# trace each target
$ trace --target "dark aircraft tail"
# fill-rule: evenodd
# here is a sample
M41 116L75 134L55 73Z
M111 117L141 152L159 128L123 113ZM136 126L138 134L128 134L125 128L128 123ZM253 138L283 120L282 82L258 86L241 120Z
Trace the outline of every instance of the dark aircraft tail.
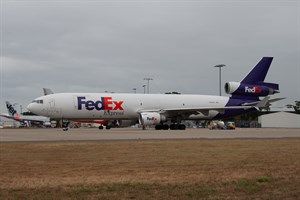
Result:
M277 93L279 93L279 84L274 83L270 83L264 82L266 76L273 59L273 57L263 57L259 62L246 76L241 82L229 82L225 84L225 89L226 93L231 94L232 98L247 99L259 100L259 97L263 97Z

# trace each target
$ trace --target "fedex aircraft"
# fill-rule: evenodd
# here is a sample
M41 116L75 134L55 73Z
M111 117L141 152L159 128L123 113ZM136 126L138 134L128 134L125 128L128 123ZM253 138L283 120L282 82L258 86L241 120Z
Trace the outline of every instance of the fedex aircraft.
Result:
M8 101L6 101L6 106L9 113L10 114L1 114L0 116L18 121L22 123L23 124L28 127L32 124L46 126L51 126L51 123L49 118L48 117L40 116L31 116L18 114L18 113L12 104Z
M277 101L281 99L270 100L269 96L279 92L279 85L275 83L271 83L263 82L273 59L272 57L263 57L255 67L239 82L229 82L225 84L225 92L232 95L230 97L222 96L199 95L155 94L130 94L116 93L112 94L102 93L58 93L40 97L36 99L28 105L27 109L36 114L46 116L52 119L79 120L95 119L112 120L132 120L134 123L138 121L144 128L149 125L155 125L155 129L169 129L176 130L176 129L185 130L185 125L180 123L182 120L219 119L254 111L269 106L271 102ZM259 97L263 97L262 101Z

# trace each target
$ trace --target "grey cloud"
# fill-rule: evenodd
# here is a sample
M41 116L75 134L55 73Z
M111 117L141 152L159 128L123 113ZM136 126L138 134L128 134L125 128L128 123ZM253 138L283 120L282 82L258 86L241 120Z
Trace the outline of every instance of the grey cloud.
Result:
M2 82L0 107L5 113L4 104L5 99L26 105L34 98L42 94L42 87L49 87L58 92L102 92L106 90L118 92L132 92L132 88L138 88L138 93L143 91L144 77L152 77L151 88L152 93L162 93L168 91L178 91L183 93L218 94L217 70L212 66L223 63L229 66L223 70L223 81L238 81L264 56L275 56L273 64L266 80L281 83L282 96L289 97L290 102L300 98L299 86L300 82L299 57L299 9L297 3L281 1L255 2L244 1L238 2L226 1L222 3L216 1L208 2L180 2L170 1L142 2L128 1L122 2L114 1L110 3L101 1L81 2L71 0L60 2L43 1L5 2L2 9L2 57L1 76ZM290 88L296 88L293 92Z

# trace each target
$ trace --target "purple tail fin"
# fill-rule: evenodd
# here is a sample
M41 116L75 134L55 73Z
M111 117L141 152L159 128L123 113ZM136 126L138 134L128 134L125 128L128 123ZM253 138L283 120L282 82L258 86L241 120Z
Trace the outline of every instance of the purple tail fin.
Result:
M263 57L259 62L247 75L241 82L241 83L246 84L257 84L263 86L265 86L271 88L275 90L279 90L279 85L275 83L270 83L264 82L266 76L273 59L273 57Z
M262 97L274 94L279 93L279 84L275 83L270 83L264 82L265 79L273 59L273 57L263 57L258 63L246 76L241 82L229 82L225 84L225 90L228 94L232 94L232 98L237 99L244 99L259 100L259 97Z
M250 84L255 84L259 82L264 82L264 80L271 64L273 59L273 57L263 57L259 62L247 75L241 82L241 83Z

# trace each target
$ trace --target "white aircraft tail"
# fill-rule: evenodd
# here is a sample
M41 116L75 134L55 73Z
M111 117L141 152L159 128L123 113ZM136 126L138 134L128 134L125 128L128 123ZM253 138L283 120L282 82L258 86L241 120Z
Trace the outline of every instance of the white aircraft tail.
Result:
M10 116L14 116L18 114L15 108L14 109L14 105L13 105L8 101L6 101L6 105L8 112Z

